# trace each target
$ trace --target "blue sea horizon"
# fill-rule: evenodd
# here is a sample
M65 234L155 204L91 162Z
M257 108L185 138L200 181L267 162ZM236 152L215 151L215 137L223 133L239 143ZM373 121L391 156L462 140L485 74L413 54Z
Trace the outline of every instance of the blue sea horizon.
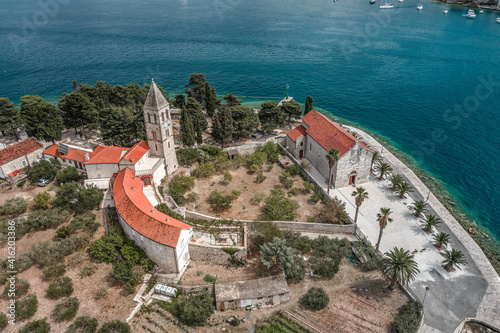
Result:
M193 72L203 73L220 94L231 92L250 104L284 96L287 83L291 96L303 104L308 95L314 96L315 106L328 114L348 120L385 138L443 184L460 206L500 241L500 229L496 214L498 201L500 148L496 125L500 120L499 108L500 104L500 25L495 22L500 13L486 11L473 20L464 18L467 9L434 2L423 2L423 12L416 11L417 1L408 0L391 10L380 10L379 4L369 5L368 1L264 1L218 0L211 2L185 0L177 1L90 0L83 2L67 0L49 0L44 2L18 1L0 3L0 97L8 97L17 104L22 95L35 94L55 103L62 93L71 91L71 80L90 85L101 80L111 84L149 83L152 78L170 94L181 92Z

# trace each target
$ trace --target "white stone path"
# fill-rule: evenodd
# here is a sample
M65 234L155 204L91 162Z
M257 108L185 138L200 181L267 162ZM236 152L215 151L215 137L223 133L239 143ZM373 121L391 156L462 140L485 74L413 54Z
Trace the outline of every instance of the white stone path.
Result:
M389 191L387 181L378 182L375 177L371 177L370 182L361 185L369 194L369 199L362 204L358 218L358 226L372 244L376 244L379 232L379 228L376 216L381 207L391 207L393 221L385 228L380 245L380 251L385 252L395 247L402 247L414 253L421 272L409 287L422 302L425 298L424 306L425 322L420 332L454 332L466 318L474 318L500 328L500 278L484 254L475 242L431 192L428 203L434 214L438 215L444 223L438 230L450 233L452 240L448 248L454 247L464 252L470 264L457 271L448 273L441 266L442 258L432 244L432 236L422 231L418 221L410 212L408 207L413 202L412 198L401 200L393 193ZM410 195L420 201L428 197L429 190L415 174L392 154L384 148L384 158L393 168L396 173L404 174L416 191ZM330 194L346 202L346 210L350 216L354 218L355 208L354 199L351 195L355 187L347 187L339 189L331 189ZM364 131L354 128L369 145L377 149L382 146ZM326 191L326 180L312 165L310 173ZM425 287L430 288L426 296Z

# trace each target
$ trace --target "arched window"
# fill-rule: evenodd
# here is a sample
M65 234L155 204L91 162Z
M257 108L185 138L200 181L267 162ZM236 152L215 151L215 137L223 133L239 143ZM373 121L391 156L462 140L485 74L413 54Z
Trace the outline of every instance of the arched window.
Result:
M157 123L158 123L156 114L154 114L154 122Z
M148 122L151 123L151 116L148 112Z
M163 112L161 115L162 122L165 122L165 117L164 119L165 114Z
M155 143L155 151L158 151L157 146Z
M169 137L169 129L166 129L166 136Z

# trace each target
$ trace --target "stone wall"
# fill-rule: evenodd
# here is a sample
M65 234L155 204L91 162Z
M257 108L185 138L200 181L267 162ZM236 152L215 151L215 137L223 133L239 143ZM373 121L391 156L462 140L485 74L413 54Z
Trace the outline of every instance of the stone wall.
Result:
M228 264L228 260L230 257L230 255L223 251L222 247L197 244L190 241L189 248L190 258L196 261L209 264L226 265ZM234 255L238 258L247 257L247 252L246 248L235 247L241 249ZM230 245L226 247L231 247Z
M306 231L320 233L337 233L354 234L355 225L353 224L345 225L318 223L298 222L272 221L279 229L283 229L297 231ZM252 222L255 223L260 223L258 222Z

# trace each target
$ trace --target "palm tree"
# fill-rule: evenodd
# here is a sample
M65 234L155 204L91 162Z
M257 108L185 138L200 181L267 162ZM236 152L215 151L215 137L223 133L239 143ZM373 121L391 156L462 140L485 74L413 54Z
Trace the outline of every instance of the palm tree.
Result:
M392 222L392 218L388 216L393 213L390 209L391 208L380 208L380 213L377 214L377 221L379 222L380 230L377 244L376 245L376 250L380 249L379 248L379 245L381 240L383 231L387 225L387 222Z
M444 253L440 252L441 255L445 258L442 263L443 263L444 267L448 272L453 271L455 267L461 269L460 267L461 265L465 265L468 263L466 262L464 254L460 251L456 249L452 248L450 252L450 250L446 250Z
M433 235L434 245L438 250L441 250L447 246L447 245L450 241L450 235L446 233L442 232L439 233L435 235Z
M436 227L442 223L442 220L438 217L434 215L429 214L425 214L421 221L421 226L426 233L433 233L433 227Z
M355 224L357 221L357 220L359 209L362 204L364 200L369 198L368 196L368 192L362 187L357 187L355 191L353 191L352 196L355 197L356 209L355 217L354 222Z
M383 180L383 178L385 174L389 174L392 170L392 167L387 163L383 162L379 162L375 167L374 170L380 172L380 176L379 176L378 180Z
M404 199L406 194L414 191L410 184L408 183L409 182L403 181L396 186L396 191L399 195L400 200L401 199Z
M390 251L385 253L385 257L382 261L382 268L384 273L390 278L391 282L388 288L392 291L397 282L403 285L407 285L410 281L414 280L419 272L418 265L414 260L414 256L410 254L408 250L401 248L394 247L394 249Z
M427 203L423 201L415 201L410 207L412 210L415 217L420 218L422 213L427 213L428 211L427 207L426 209Z
M393 191L395 191L399 183L403 182L403 177L399 174L394 174L396 175L391 175L388 179L391 184L390 190Z
M382 162L382 158L381 154L377 151L375 151L372 156L371 164L370 167L370 171L374 170L373 169L373 165L377 163Z
M325 156L328 161L329 167L329 175L327 183L327 188L328 186L327 193L329 194L330 187L331 173L332 169L339 159L339 152L337 149L331 148L328 152L326 156Z

